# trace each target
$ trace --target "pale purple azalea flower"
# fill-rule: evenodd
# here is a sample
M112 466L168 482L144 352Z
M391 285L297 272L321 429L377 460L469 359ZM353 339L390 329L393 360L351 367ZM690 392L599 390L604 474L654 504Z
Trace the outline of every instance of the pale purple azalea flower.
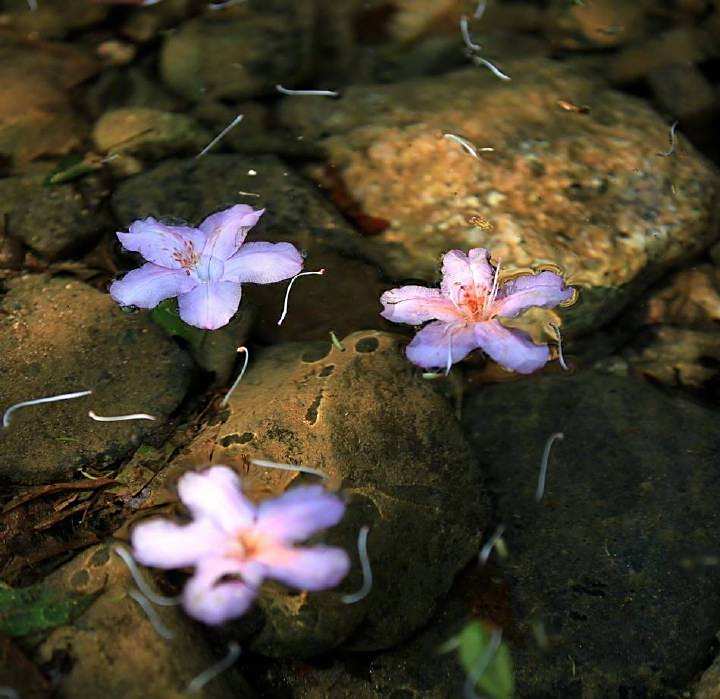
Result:
M134 557L144 565L166 569L196 567L184 589L181 601L188 614L208 624L218 624L245 613L255 598L263 579L271 578L298 589L314 591L335 587L348 573L350 561L346 552L340 548L321 545L306 547L292 546L318 531L337 524L343 516L345 507L341 499L318 486L297 487L274 499L265 501L256 506L243 495L239 478L229 467L216 466L203 471L183 474L178 483L179 497L194 518L190 524L181 525L166 519L155 519L136 525L132 533L132 544Z
M198 228L162 224L152 217L133 222L127 233L118 231L117 236L125 249L140 253L148 262L141 267L131 271L110 286L110 296L121 305L151 309L167 298L177 297L180 317L184 322L202 329L213 330L226 325L239 307L242 283L272 283L293 277L302 270L303 260L297 249L289 243L252 242L243 244L247 233L258 221L264 210L254 210L248 205L236 205L207 217Z
M487 249L477 248L469 251L468 256L458 250L448 251L443 258L441 289L407 286L385 292L380 299L383 306L382 316L391 321L416 325L431 321L420 330L405 350L408 360L427 369L443 367L448 371L453 363L460 361L476 348L480 348L501 366L520 373L530 373L543 366L549 359L549 346L534 344L528 334L520 330L507 328L499 322L498 317L513 318L531 307L551 308L572 298L573 290L565 286L563 277L551 271L523 275L499 284L499 267L491 266Z

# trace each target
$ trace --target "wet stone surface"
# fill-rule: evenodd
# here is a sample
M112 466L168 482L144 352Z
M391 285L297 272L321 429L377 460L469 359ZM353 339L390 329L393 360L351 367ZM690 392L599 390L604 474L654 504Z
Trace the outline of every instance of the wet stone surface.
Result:
M281 106L284 125L309 139L321 139L329 164L312 170L316 179L332 188L338 181L365 216L386 220L386 227L375 239L385 248L384 267L393 276L435 279L441 253L450 248L488 247L506 271L533 265L557 264L582 291L579 303L568 313L563 325L573 333L588 332L612 318L620 309L670 267L703 249L717 237L718 179L715 169L681 137L675 158L661 158L657 152L667 149L668 125L642 101L608 89L573 66L533 59L502 64L513 81L505 82L477 68L386 86L351 86L336 105L321 101L287 101ZM467 139L478 148L493 148L474 157L443 135L447 132ZM587 108L581 112L563 108L562 102Z
M490 490L497 499L497 519L508 526L504 537L511 553L501 567L508 582L517 639L512 648L519 696L671 696L708 663L708 650L714 642L720 610L720 567L706 564L720 546L717 477L719 445L716 414L686 400L667 396L644 382L587 371L570 377L552 377L485 388L466 399L463 418L478 459L488 471ZM545 496L538 504L534 498L545 439L559 430L566 436L551 448ZM543 621L551 645L543 653L534 642L531 627L534 621Z
M343 338L344 352L326 343L295 343L277 346L256 357L225 411L205 428L179 459L187 465L205 465L209 456L213 463L231 465L245 475L245 486L251 494L277 493L296 480L318 480L313 476L249 465L252 458L299 464L325 471L332 487L342 487L350 505L342 523L325 536L329 543L342 545L353 557L353 570L339 590L309 595L289 592L277 586L266 586L259 601L264 620L260 632L248 642L259 653L276 656L308 657L342 644L357 651L387 648L404 639L427 621L438 600L448 591L455 575L478 550L479 534L487 524L488 506L476 465L450 408L403 358L395 335L366 331ZM368 549L375 579L370 595L354 605L342 604L339 595L359 589L362 581L356 552L358 531L362 525L369 525Z
M71 625L54 629L36 651L36 659L46 667L56 667L58 686L58 696L64 699L104 699L121 696L136 699L179 699L187 695L186 691L191 680L219 660L224 652L212 653L202 635L201 627L189 620L178 606L156 608L156 613L166 632L173 634L171 639L161 637L139 604L130 595L135 585L125 564L112 549L115 544L109 543L88 549L47 578L48 583L70 592L97 596L94 603ZM212 699L246 698L254 696L236 668L226 671L192 695Z
M166 337L159 328L142 317L124 314L108 296L78 281L40 276L26 276L10 282L10 289L0 300L0 393L3 398L3 410L20 401L90 389L94 394L83 398L24 408L13 413L8 427L3 430L3 454L0 460L0 480L15 483L47 483L71 479L79 467L108 465L129 452L142 440L160 432L168 417L182 401L190 379L191 363L187 355ZM96 422L88 417L88 410L107 416L144 412L156 417L155 421L141 420L105 423Z

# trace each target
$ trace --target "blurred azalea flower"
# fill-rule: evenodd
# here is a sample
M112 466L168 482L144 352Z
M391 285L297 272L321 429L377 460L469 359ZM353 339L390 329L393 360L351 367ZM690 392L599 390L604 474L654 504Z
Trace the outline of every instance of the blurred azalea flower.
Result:
M134 222L127 233L118 231L117 236L125 249L139 253L149 262L110 285L110 296L121 305L152 309L165 299L177 297L180 317L186 323L205 330L214 330L227 324L238 309L242 283L272 283L293 277L302 270L303 260L297 249L289 243L244 242L247 233L257 222L265 210L254 210L248 205L236 205L206 218L198 228L165 225L151 217Z
M443 256L442 280L440 290L418 286L406 286L385 292L380 299L383 306L382 316L391 321L416 325L431 321L420 330L406 349L408 360L427 369L443 367L448 371L453 363L460 361L476 348L480 348L501 366L520 373L531 373L544 365L549 359L548 345L535 345L526 332L507 328L499 322L498 317L513 318L531 307L551 308L570 299L573 294L572 288L566 287L562 276L549 271L519 276L505 283L499 284L499 267L491 266L487 249L477 248L469 251L468 256L458 250L451 250Z
M179 497L194 518L191 524L181 525L165 519L156 519L138 524L131 533L134 557L142 564L167 569L195 566L195 572L186 585L182 597L183 605L188 614L208 624L218 624L245 613L255 598L263 579L272 578L290 586L304 590L315 591L335 587L348 573L350 562L345 550L328 546L298 547L292 546L320 530L338 524L344 513L345 505L338 497L327 492L320 486L297 487L278 497L255 506L243 495L237 475L226 466L215 466L203 472L188 472L178 482Z

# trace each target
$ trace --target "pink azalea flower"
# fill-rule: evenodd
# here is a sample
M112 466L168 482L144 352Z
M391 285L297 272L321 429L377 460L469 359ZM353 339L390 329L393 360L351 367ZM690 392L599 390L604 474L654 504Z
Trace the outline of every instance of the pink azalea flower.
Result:
M295 247L288 243L251 242L243 244L247 233L258 221L264 210L254 210L248 205L237 205L207 217L198 228L164 225L152 217L134 222L127 233L118 232L117 236L125 249L140 253L148 262L112 284L109 291L113 299L122 305L152 308L165 299L177 296L180 316L184 322L202 329L212 330L226 325L239 307L242 283L273 283L295 276L303 267L302 257Z
M194 521L182 526L167 519L156 519L138 524L131 533L134 557L142 564L167 569L195 566L195 572L184 588L182 602L188 614L208 624L218 624L243 614L253 601L264 578L272 578L301 590L316 591L336 586L347 574L350 564L349 557L343 549L328 546L298 547L292 546L320 530L338 524L344 513L345 505L338 497L327 492L320 486L297 487L278 497L255 506L243 495L237 475L226 466L215 466L203 472L188 472L180 478L178 485L180 499L190 511Z
M574 290L565 286L561 276L551 271L522 275L500 285L498 277L500 268L490 265L488 251L482 248L469 250L468 256L458 250L448 251L443 258L441 289L412 286L397 288L384 293L380 299L383 306L382 316L391 321L416 325L431 321L420 330L405 351L410 361L424 368L446 367L447 372L453 363L460 361L476 348L480 348L503 367L521 373L531 373L544 365L549 359L549 346L534 344L527 333L505 327L499 322L498 317L513 318L533 306L551 308L571 298Z

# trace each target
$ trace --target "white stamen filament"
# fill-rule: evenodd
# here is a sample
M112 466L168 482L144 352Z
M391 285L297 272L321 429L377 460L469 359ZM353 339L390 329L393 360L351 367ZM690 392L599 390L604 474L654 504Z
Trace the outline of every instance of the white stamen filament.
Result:
M330 334L331 342L333 346L337 349L342 352L346 351L346 349L337 336L334 331L331 330L329 334Z
M467 16L463 15L460 19L460 28L462 37L465 44L468 49L474 52L479 51L483 48L479 45L474 43L471 38L468 25L468 20Z
M446 367L445 372L445 376L449 375L452 365L452 332L449 332L448 335L449 340L448 341L448 349Z
M241 655L241 647L237 642L233 641L228 643L228 651L226 656L221 660L208 668L194 678L188 685L185 691L186 694L195 694L201 691L205 685L233 665Z
M475 20L481 19L485 12L487 3L486 0L480 0L476 8L473 16Z
M202 157L232 129L244 119L244 114L239 114L199 153L196 157L196 159Z
M491 663L500 646L502 639L502 631L495 629L492 634L490 642L487 648L478 661L476 668L467 677L464 688L464 696L468 699L479 699L474 688Z
M327 480L329 479L329 475L322 471L314 468L291 464L282 464L266 460L258 459L251 459L250 463L260 467L291 471L296 471L315 475Z
M247 368L249 360L249 352L245 346L237 348L237 352L244 352L245 356L243 365L240 373L230 388L221 402L221 407L224 407L228 402L231 396L241 381Z
M541 467L535 496L535 500L539 502L543 496L545 487L549 456L552 445L557 440L564 440L564 434L560 432L552 434L547 440L544 449L541 461Z
M564 359L562 343L562 339L560 329L556 324L550 322L550 326L554 331L557 337L558 357L558 361L562 369L569 372L569 368L566 363Z
M3 427L8 427L10 423L10 417L13 412L20 408L35 405L78 398L91 394L92 390L85 390L87 391L82 391L30 400L17 403L6 410L3 416Z
M128 593L130 597L138 603L145 613L156 632L163 638L170 641L174 638L174 634L161 620L157 612L152 606L147 598L137 590L132 589Z
M479 562L482 566L486 563L493 549L501 538L505 530L505 524L500 524L490 538L481 549L479 556Z
M371 591L373 582L372 571L367 552L367 540L369 532L369 526L365 525L360 530L358 537L358 551L361 562L363 578L363 582L361 588L355 593L343 595L341 599L344 604L353 604L358 602L365 598Z
M445 133L444 138L451 140L457 143L467 152L474 157L479 160L479 156L477 150L473 144L465 138L449 133Z
M677 126L679 122L675 121L670 128L670 132L669 136L670 140L670 149L664 152L660 152L657 154L663 157L667 157L671 156L674 152L676 143L676 138L675 131Z
M130 572L136 584L145 597L155 604L161 606L174 606L180 604L181 597L168 597L159 595L153 591L143 577L132 556L127 550L119 546L114 546L113 551L124 561Z
M94 420L100 422L109 422L133 420L141 419L144 420L157 420L154 416L144 413L140 413L115 416L99 416L93 410L88 411L88 416Z
M495 268L492 285L490 292L485 298L483 305L483 314L485 315L496 299L499 288L499 276L501 265L499 261Z
M488 68L494 75L502 80L506 81L510 81L512 79L488 60L478 56L473 56L472 58L473 62L477 65L482 65Z
M277 324L278 326L281 325L287 315L288 309L289 294L296 279L302 276L313 275L323 275L325 271L323 268L318 271L301 272L294 276L290 281L287 288L284 301L283 310L280 318Z
M225 0L225 2L215 3L209 3L207 7L211 10L218 10L238 4L246 0Z
M338 97L340 93L335 91L325 90L300 90L288 89L277 83L276 87L277 91L285 95L300 96L319 96Z

